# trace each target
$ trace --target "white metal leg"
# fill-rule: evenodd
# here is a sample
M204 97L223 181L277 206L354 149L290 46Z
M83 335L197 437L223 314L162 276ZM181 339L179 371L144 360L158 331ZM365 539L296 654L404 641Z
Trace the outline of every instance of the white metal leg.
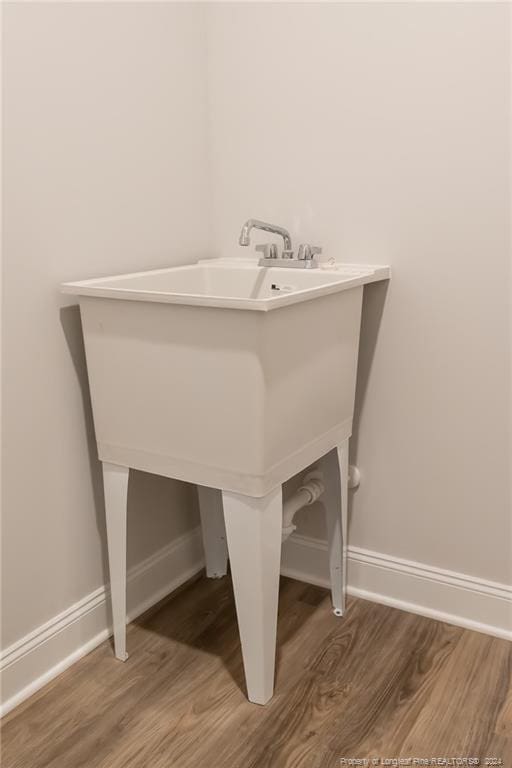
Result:
M206 569L207 576L211 578L218 578L226 575L228 554L227 549L226 534L223 511L222 494L220 490L203 486L198 486L198 492L203 544L205 553Z
M114 635L115 656L124 662L128 657L126 650L126 540L127 518L127 497L129 468L103 462L103 473L106 517L110 580Z
M282 493L280 487L263 498L254 498L226 491L222 492L229 553L248 696L251 702L264 704L273 696L281 545L282 515Z
M348 461L349 443L347 439L323 458L321 463L324 475L324 483L325 489L323 498L326 514L330 576L333 611L337 616L342 616L345 611L347 580L347 545L348 523Z

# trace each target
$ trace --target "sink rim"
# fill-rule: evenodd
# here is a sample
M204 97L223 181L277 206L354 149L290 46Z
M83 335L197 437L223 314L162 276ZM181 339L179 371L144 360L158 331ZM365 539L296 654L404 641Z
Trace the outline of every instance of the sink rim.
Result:
M165 268L106 276L79 281L61 283L61 293L89 297L175 304L233 309L247 309L265 312L292 304L311 300L372 282L388 279L390 275L390 267L383 265L351 264L337 262L333 265L323 265L310 273L304 270L301 275L324 273L333 279L321 285L308 287L275 296L260 298L237 297L141 289L127 288L99 285L108 280L119 280L150 275L164 274L192 268L207 267L213 269L249 269L257 271L271 270L281 282L288 275L293 276L294 270L288 271L284 268L260 267L255 259L212 258Z

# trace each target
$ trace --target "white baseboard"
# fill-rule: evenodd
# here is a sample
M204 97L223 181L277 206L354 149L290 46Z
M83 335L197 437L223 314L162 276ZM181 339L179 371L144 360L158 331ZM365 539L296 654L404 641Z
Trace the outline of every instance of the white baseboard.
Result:
M99 645L112 634L107 588L101 587L6 649L0 656L0 671L2 698L0 716L4 715L82 657ZM130 570L127 576L128 584L127 591L128 621L131 621L200 571L205 564L199 527L175 540Z
M512 640L512 587L358 548L350 547L348 594L506 639ZM0 670L2 697L0 716L4 715L106 639L111 635L107 588L101 587L6 649L0 657ZM128 621L132 620L200 571L204 564L200 530L196 528L165 547L128 572ZM294 534L283 546L281 574L298 580L328 588L329 583L326 542Z
M512 587L443 569L355 547L349 547L348 574L348 593L354 596L509 640L512 640ZM294 534L283 546L283 551L281 572L289 577L328 588L329 580L326 542Z

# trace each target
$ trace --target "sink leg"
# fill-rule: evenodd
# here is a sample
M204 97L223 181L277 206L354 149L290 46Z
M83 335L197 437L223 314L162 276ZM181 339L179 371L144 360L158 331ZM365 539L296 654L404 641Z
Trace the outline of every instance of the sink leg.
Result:
M281 486L260 499L226 491L222 492L229 553L248 696L251 703L266 704L273 696L281 545L282 517L282 494Z
M124 661L128 658L126 651L126 540L127 518L127 496L129 469L125 467L103 462L103 473L110 580L111 597L113 621L115 655L119 660Z
M220 490L203 486L198 486L198 493L202 534L206 565L206 575L211 578L218 578L226 575L228 554L226 540L226 534L223 511L222 494Z
M335 615L342 616L345 611L347 583L347 545L348 523L348 461L349 443L348 438L322 458L325 489L323 498L326 514L330 576L333 611Z

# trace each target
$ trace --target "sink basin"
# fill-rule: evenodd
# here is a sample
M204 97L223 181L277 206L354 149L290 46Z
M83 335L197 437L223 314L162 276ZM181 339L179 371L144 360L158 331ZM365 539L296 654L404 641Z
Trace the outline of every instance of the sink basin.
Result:
M306 270L260 267L247 260L223 259L201 261L191 265L64 284L62 288L64 292L90 296L245 309L265 311L388 277L387 267L369 267L362 265L345 265L339 268Z
M63 284L62 291L79 296L99 458L104 461L257 497L262 496L351 435L363 284L389 277L388 268L359 265L340 265L312 270L258 267L248 260L217 259L186 266Z

